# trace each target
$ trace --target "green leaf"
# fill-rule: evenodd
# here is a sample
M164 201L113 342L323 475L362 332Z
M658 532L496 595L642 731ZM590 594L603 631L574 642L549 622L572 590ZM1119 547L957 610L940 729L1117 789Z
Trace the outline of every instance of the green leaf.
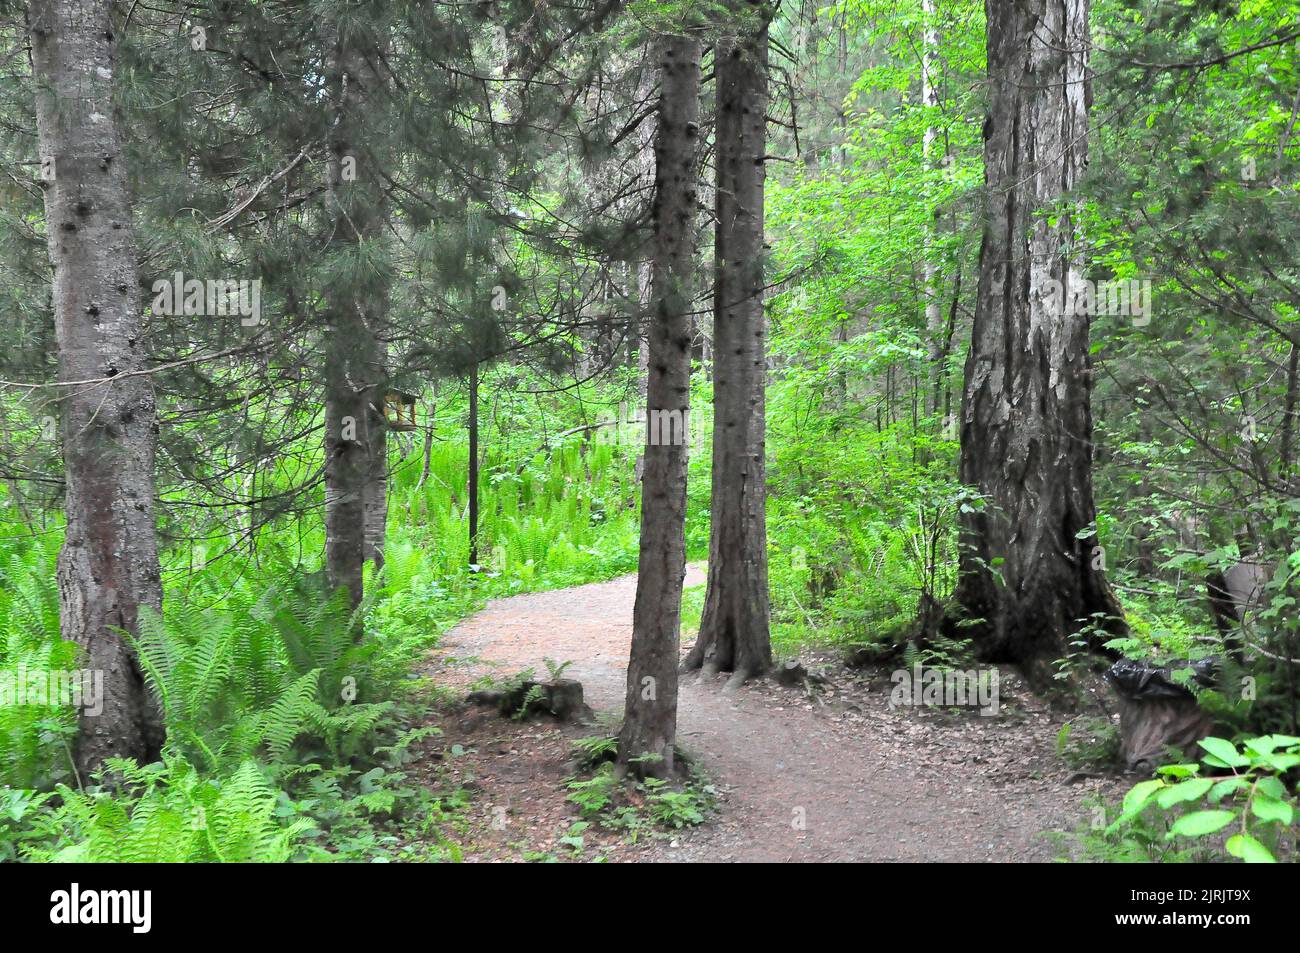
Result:
M1248 863L1276 863L1277 861L1269 850L1255 838L1247 834L1238 834L1229 838L1225 845L1228 853L1243 860Z
M1270 754L1279 746L1279 742L1272 736L1264 736L1257 738L1248 740L1245 744L1246 753L1262 756Z
M1270 767L1280 772L1284 772L1300 764L1300 755L1286 753L1282 754L1270 754L1263 759Z
M1122 807L1125 814L1137 813L1159 790L1165 786L1165 781L1158 779L1153 779L1138 783L1125 796Z
M1235 745L1224 739L1213 737L1208 737L1199 741L1200 747L1202 747L1226 766L1241 766L1248 763L1248 759L1238 753Z
M1271 776L1265 776L1258 779L1255 784L1257 792L1267 797L1279 800L1287 798L1287 791L1286 787L1277 777Z
M1159 793L1157 801L1161 808L1167 809L1176 804L1200 799L1209 791L1214 784L1214 780L1210 778L1199 778L1184 781L1167 788Z
M1236 817L1236 812L1225 810L1204 810L1190 813L1179 818L1174 823L1170 832L1171 836L1200 837L1215 833L1230 824Z
M1246 778L1238 777L1234 777L1225 779L1216 783L1210 793L1209 799L1216 804L1225 796L1248 786L1249 782Z
M1285 826L1289 826L1293 822L1294 812L1292 805L1288 802L1257 794L1251 802L1251 809L1255 816L1264 822L1279 821Z

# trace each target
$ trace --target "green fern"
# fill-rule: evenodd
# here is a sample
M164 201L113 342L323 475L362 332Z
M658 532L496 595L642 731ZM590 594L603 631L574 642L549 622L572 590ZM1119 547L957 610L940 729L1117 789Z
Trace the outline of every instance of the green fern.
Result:
M203 778L183 759L171 759L166 763L142 767L128 761L111 761L107 767L125 781L125 793L114 795L101 791L86 793L59 786L62 805L46 823L48 833L60 842L54 848L34 848L28 851L29 860L76 863L281 862L290 859L296 843L313 825L302 818L284 827L274 818L278 794L257 764L247 760L228 775L218 778Z

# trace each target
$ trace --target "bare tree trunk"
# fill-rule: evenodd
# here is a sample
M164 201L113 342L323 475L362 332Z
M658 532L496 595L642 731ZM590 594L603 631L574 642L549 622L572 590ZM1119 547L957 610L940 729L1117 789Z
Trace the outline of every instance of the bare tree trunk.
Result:
M1291 483L1294 461L1294 439L1297 399L1300 394L1300 339L1293 339L1288 342L1290 344L1287 377L1287 384L1281 428L1281 443L1278 468L1279 481L1284 487Z
M846 76L848 68L848 40L847 19L849 12L847 5L842 8L836 25L837 35L837 62L840 77ZM848 149L848 127L845 100L841 99L836 111L836 124L839 134L838 164L842 168L847 168L849 164Z
M469 417L468 482L467 486L469 562L472 566L478 565L479 469L479 433L478 410L479 364L475 363L471 366L469 388Z
M687 668L733 672L733 684L765 673L771 666L770 624L765 515L765 436L764 199L767 86L767 16L770 10L754 0L739 0L734 9L745 11L747 25L738 36L720 38L717 45L716 204L714 311L714 422L710 554L705 605L698 639L686 661Z
M367 491L385 430L382 419L384 395L387 387L383 348L377 333L387 310L387 288L366 286L334 290L327 303L325 476L326 492L326 566L332 588L347 588L355 606L363 599L363 565L370 556L367 546ZM340 30L331 58L327 83L334 105L334 123L330 136L330 159L327 171L333 243L352 246L381 236L386 214L382 180L366 154L366 119L373 114L381 82L371 57Z
M643 775L665 776L673 771L677 708L681 597L685 570L685 525L691 355L690 312L692 306L698 173L700 46L695 40L672 36L663 40L661 54L661 89L655 147L656 169L652 295L653 318L647 330L648 360L647 408L638 577L623 726L620 736L619 763Z
M637 331L638 343L638 394L643 405L648 395L649 361L649 349L648 345L649 325L652 316L653 262L637 263L637 295L639 318Z
M383 569L388 511L387 489L388 477L388 426L385 408L387 392L387 348L377 340L373 346L379 355L379 385L372 389L368 408L367 474L363 493L364 559L373 563L376 571Z
M363 493L364 549L364 559L373 563L377 571L383 568L387 518L387 428L381 419L369 430L367 475Z
M648 399L650 356L649 338L652 304L653 262L643 262L638 265L638 314L639 318L637 326L638 350L638 376L637 380L639 404L644 408ZM638 454L634 466L634 478L639 482L643 479L645 460L643 452Z
M327 332L326 381L326 510L325 515L327 571L332 588L347 588L355 606L363 599L363 568L366 557L365 493L371 462L368 398L373 389L365 383L372 364L365 359L363 348L367 330L360 320L345 310L332 313Z
M932 206L924 237L924 286L928 364L930 372L931 413L939 414L945 361L944 348L944 310L941 298L940 270L936 259L935 242L939 221L939 209ZM937 79L939 39L936 17L935 0L922 0L924 22L922 63L922 99L924 106L932 110L938 108L939 100ZM942 162L946 155L937 157L938 148L938 132L931 117L927 122L923 140L923 159L928 171L938 161Z
M145 365L142 316L128 179L113 99L116 33L109 0L35 0L28 9L40 153L45 167L45 209L61 382L106 379L104 384L69 386L63 392L62 422L66 488L66 536L57 569L62 636L81 647L84 666L103 677L103 711L97 716L82 715L74 760L83 779L110 757L156 759L164 739L162 723L133 652L117 630L136 631L141 609L161 610L162 589L155 520L154 470L158 424L154 393L148 376L135 376Z
M1061 201L1080 178L1087 160L1088 50L1088 0L1033 0L1013 4L986 0L991 105L985 127L986 215L972 343L965 370L960 477L987 497L986 510L962 517L963 550L957 600L965 618L984 621L970 632L985 660L1019 663L1040 687L1051 677L1051 661L1065 654L1067 636L1096 612L1118 618L1121 611L1105 579L1096 537L1078 535L1094 523L1089 317L1050 289L1071 287L1072 210ZM1055 223L1039 211L1054 208Z
M435 386L433 397L428 401L428 420L424 428L422 455L422 465L421 474L417 484L417 490L423 489L430 475L432 448L435 429L437 391Z

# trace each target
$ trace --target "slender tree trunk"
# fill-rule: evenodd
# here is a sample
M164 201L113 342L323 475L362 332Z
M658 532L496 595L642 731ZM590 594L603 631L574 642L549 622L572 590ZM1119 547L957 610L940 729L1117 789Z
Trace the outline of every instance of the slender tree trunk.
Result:
M837 24L837 62L840 77L846 76L848 68L848 32L847 28L848 6L843 6ZM845 100L841 99L836 111L836 123L839 134L838 164L842 170L848 167L848 127Z
M367 474L363 493L364 547L364 559L373 563L377 571L383 568L387 518L387 428L381 420L373 424L369 432Z
M430 475L431 469L431 460L436 414L436 406L437 394L435 389L434 396L430 400L428 406L428 420L425 425L423 441L421 474L417 484L417 490L423 489Z
M637 328L638 344L638 375L637 380L639 404L645 408L648 397L650 358L649 335L651 331L653 266L653 262L643 262L638 265L638 311L639 319ZM639 483L644 475L644 452L638 454L634 466L634 477Z
M388 511L387 489L388 483L388 428L385 406L387 391L387 348L377 340L372 346L380 354L379 374L380 384L372 389L367 409L368 416L367 471L363 493L364 559L373 563L377 571L383 569Z
M1077 261L1071 259L1072 209L1061 201L1080 178L1087 160L1088 50L1088 0L1031 0L1014 3L986 0L991 105L985 127L986 213L972 342L966 366L961 435L961 480L986 496L986 509L962 518L962 571L956 599L965 618L984 620L970 632L985 660L1021 664L1040 687L1050 679L1052 660L1065 655L1067 637L1096 612L1119 619L1121 611L1105 579L1095 537L1078 535L1094 523L1089 319L1052 288L1069 288Z
M469 389L469 422L468 483L467 487L468 515L469 564L478 565L479 468L479 434L478 411L479 365L476 363L471 366Z
M685 568L685 525L691 353L690 314L692 303L698 173L700 46L696 40L670 36L661 43L661 88L655 146L656 171L652 295L653 318L647 329L648 367L646 427L638 577L623 726L619 746L620 764L644 775L664 776L673 770L677 708L681 597Z
M752 0L741 0L734 8L745 11L747 24L738 36L720 38L717 45L716 206L714 312L714 420L710 554L706 598L699 637L686 662L687 668L734 672L733 683L764 674L771 666L770 624L765 515L765 434L764 199L767 86L767 6Z
M1279 454L1278 475L1280 484L1287 486L1291 482L1294 464L1294 440L1297 400L1300 395L1300 340L1292 339L1290 343L1287 377L1287 382L1281 431L1281 446Z
M638 311L640 318L638 325L638 358L637 362L638 376L638 395L643 405L648 396L649 354L648 338L650 322L653 318L652 288L653 280L653 262L642 262L637 264L637 289Z
M331 290L327 296L325 481L326 487L326 565L332 588L347 588L355 606L363 597L363 566L371 554L367 547L367 493L384 436L383 399L387 386L383 349L378 332L387 310L387 288L376 282ZM355 42L355 31L340 31L331 58L327 80L334 111L327 179L330 205L331 243L346 254L349 247L381 238L386 216L382 180L369 155L368 121L373 118L381 82L372 59Z
M939 370L935 382L934 405L936 413L940 414L944 422L944 435L947 440L956 436L956 422L952 415L952 394L951 377L948 370L958 318L962 287L962 262L959 256L956 262L952 291L947 312L947 318L941 334L937 364Z
M938 414L940 410L940 394L945 363L944 348L944 310L941 298L941 281L935 246L940 218L938 207L931 207L924 238L924 287L928 362L930 373L929 389L932 395L931 413ZM922 65L922 99L924 106L932 110L937 109L939 100L937 79L939 39L936 17L935 0L923 0L922 6L924 19ZM928 171L947 156L939 156L938 130L931 117L927 122L923 140L923 158Z
M35 0L28 9L40 153L45 169L45 210L61 382L113 379L103 384L63 388L62 428L66 486L66 535L57 568L62 636L81 647L84 667L103 676L103 710L98 716L82 715L74 759L83 780L109 757L156 758L164 739L161 721L132 650L117 630L136 632L141 609L161 610L162 591L155 521L154 468L158 425L154 394L148 376L134 376L144 368L143 327L128 179L113 99L116 37L109 0Z
M368 399L372 389L364 383L372 364L365 359L362 346L368 336L359 319L345 311L333 313L328 328L326 367L326 513L325 517L327 570L332 588L347 588L355 606L363 599L363 567L367 557L365 494L371 463Z

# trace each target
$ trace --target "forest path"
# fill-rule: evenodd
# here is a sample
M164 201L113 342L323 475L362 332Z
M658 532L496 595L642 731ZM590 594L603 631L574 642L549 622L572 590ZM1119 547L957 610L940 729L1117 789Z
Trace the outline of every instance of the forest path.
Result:
M828 702L765 681L723 694L724 677L683 676L680 695L678 740L722 793L720 817L706 825L638 846L636 856L616 859L674 861L1044 861L1061 853L1041 832L1076 829L1084 818L1083 795L1089 790L1122 791L1118 780L1080 777L1057 758L1053 743L1062 720L1030 695L1002 683L1003 714L993 717L888 707L890 682L878 672L874 683L843 671L831 675L835 687ZM446 634L436 652L438 683L462 687L486 673L501 679L528 667L545 676L544 658L573 662L564 675L582 681L588 704L601 714L621 716L636 580L634 574L610 582L499 599ZM494 754L535 763L505 767L506 798L537 810L538 786L559 785L566 773L562 762L562 747L493 739ZM703 566L690 566L686 587L704 583ZM562 785L551 800L562 805Z

